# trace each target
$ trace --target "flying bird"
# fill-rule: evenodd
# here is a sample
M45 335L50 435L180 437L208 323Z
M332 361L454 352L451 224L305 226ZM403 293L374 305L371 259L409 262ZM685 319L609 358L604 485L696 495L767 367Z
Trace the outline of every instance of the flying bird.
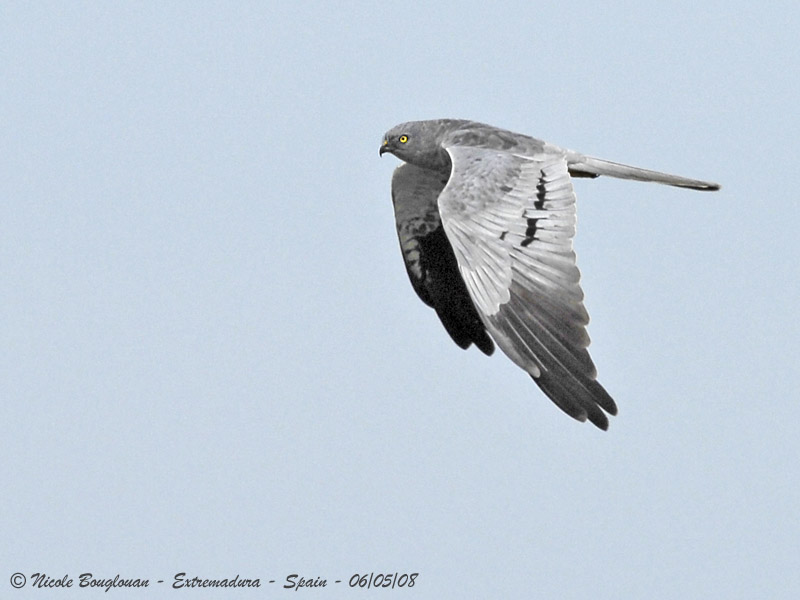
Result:
M608 429L608 416L617 414L617 404L596 379L597 372L587 350L590 340L585 327L590 319L585 309L573 245L576 221L576 199L571 178L603 175L706 191L719 190L719 185L611 162L574 152L528 136L468 120L443 119L403 123L389 130L383 138L379 154L390 153L405 162L395 169L392 180L392 198L401 249L410 281L420 299L434 309L452 340L464 350L474 344L486 355L492 355L496 345L517 365L530 375L542 390L563 412L580 421L588 420L603 430Z

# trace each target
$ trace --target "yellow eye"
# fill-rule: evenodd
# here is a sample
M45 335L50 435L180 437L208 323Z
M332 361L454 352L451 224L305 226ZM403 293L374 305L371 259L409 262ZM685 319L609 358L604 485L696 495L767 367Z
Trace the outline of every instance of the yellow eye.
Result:
M404 135L402 135L399 137L399 141L402 143L406 143L408 140L408 136Z

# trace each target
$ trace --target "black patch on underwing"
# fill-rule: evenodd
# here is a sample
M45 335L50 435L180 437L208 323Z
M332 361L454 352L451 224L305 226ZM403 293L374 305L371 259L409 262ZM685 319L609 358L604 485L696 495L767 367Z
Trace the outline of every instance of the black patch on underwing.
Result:
M419 264L422 271L421 277L415 275L410 265L406 264L408 274L412 284L420 299L435 310L445 328L455 343L463 349L474 343L483 353L490 355L494 352L494 346L471 298L459 270L457 260L443 228L440 226L431 232L417 237L419 256Z

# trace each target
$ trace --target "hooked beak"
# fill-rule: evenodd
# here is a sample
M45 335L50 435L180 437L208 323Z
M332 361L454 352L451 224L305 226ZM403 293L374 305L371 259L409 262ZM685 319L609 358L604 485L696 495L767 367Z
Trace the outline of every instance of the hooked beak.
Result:
M390 149L388 146L388 140L384 140L381 146L379 151L379 155L381 156L385 153L390 151Z

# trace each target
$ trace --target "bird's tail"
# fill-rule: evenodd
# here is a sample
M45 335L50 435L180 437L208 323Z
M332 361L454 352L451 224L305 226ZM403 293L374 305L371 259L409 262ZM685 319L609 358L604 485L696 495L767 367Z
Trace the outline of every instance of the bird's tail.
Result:
M568 166L570 174L577 177L595 177L603 175L624 179L661 183L673 186L705 191L714 191L720 189L720 184L687 178L631 166L583 155L568 156Z

